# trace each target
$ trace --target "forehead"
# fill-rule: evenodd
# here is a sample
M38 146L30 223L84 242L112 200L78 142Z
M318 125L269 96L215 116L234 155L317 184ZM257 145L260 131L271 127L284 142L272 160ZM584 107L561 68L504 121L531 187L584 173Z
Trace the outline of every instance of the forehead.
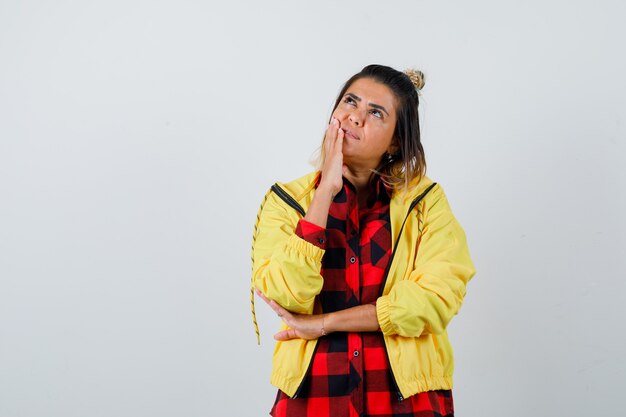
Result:
M351 85L346 91L346 93L351 93L356 95L362 99L365 104L375 104L383 106L390 114L395 113L396 107L396 98L392 91L385 85L370 78L361 78L351 84Z

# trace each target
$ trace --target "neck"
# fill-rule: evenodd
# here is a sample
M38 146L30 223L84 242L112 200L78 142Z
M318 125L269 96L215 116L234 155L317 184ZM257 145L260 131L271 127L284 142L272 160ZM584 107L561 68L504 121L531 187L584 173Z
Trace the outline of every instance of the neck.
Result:
M355 186L358 195L363 195L363 197L367 197L368 183L372 174L372 172L368 169L361 169L353 167L347 165L346 168L347 168L344 176Z

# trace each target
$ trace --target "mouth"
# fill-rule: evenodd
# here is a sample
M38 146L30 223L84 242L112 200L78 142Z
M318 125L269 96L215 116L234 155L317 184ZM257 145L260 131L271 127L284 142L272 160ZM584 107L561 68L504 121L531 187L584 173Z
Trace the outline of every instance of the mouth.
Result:
M343 131L345 136L351 138L351 139L360 140L358 136L356 136L353 132L348 129L344 129L342 128Z

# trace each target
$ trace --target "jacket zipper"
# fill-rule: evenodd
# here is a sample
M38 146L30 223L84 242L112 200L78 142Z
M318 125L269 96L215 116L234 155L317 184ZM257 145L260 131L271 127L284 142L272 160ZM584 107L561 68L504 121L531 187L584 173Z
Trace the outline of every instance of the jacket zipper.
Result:
M408 210L404 220L402 224L392 252L391 258L387 266L385 273L385 277L382 284L379 296L383 295L385 285L387 281L388 274L390 270L391 265L394 259L400 238L402 234L404 226L410 214L418 203L422 200L425 196L437 183L433 183L421 194L413 200ZM385 344L385 350L387 358L389 364L389 368L392 382L399 402L403 402L404 398L400 390L398 385L390 363L389 356L386 343Z
M277 184L273 184L271 188L274 192L290 206L300 213L304 218L305 212L301 205L292 197Z
M424 192L414 199L410 205L395 242L392 253L391 258L387 266L385 273L385 277L380 290L379 296L382 296L387 279L390 268L395 256L396 252L404 226L410 214L415 207L425 196L437 183L432 183Z

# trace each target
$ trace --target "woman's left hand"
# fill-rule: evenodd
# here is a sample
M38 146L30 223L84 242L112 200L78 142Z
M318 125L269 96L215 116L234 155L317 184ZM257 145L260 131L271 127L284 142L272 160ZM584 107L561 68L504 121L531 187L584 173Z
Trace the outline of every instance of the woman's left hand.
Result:
M318 315L312 315L292 313L285 309L273 300L269 299L256 288L257 295L267 303L290 328L279 332L274 335L275 340L283 341L298 338L310 340L318 338L326 334L323 327L324 314Z

